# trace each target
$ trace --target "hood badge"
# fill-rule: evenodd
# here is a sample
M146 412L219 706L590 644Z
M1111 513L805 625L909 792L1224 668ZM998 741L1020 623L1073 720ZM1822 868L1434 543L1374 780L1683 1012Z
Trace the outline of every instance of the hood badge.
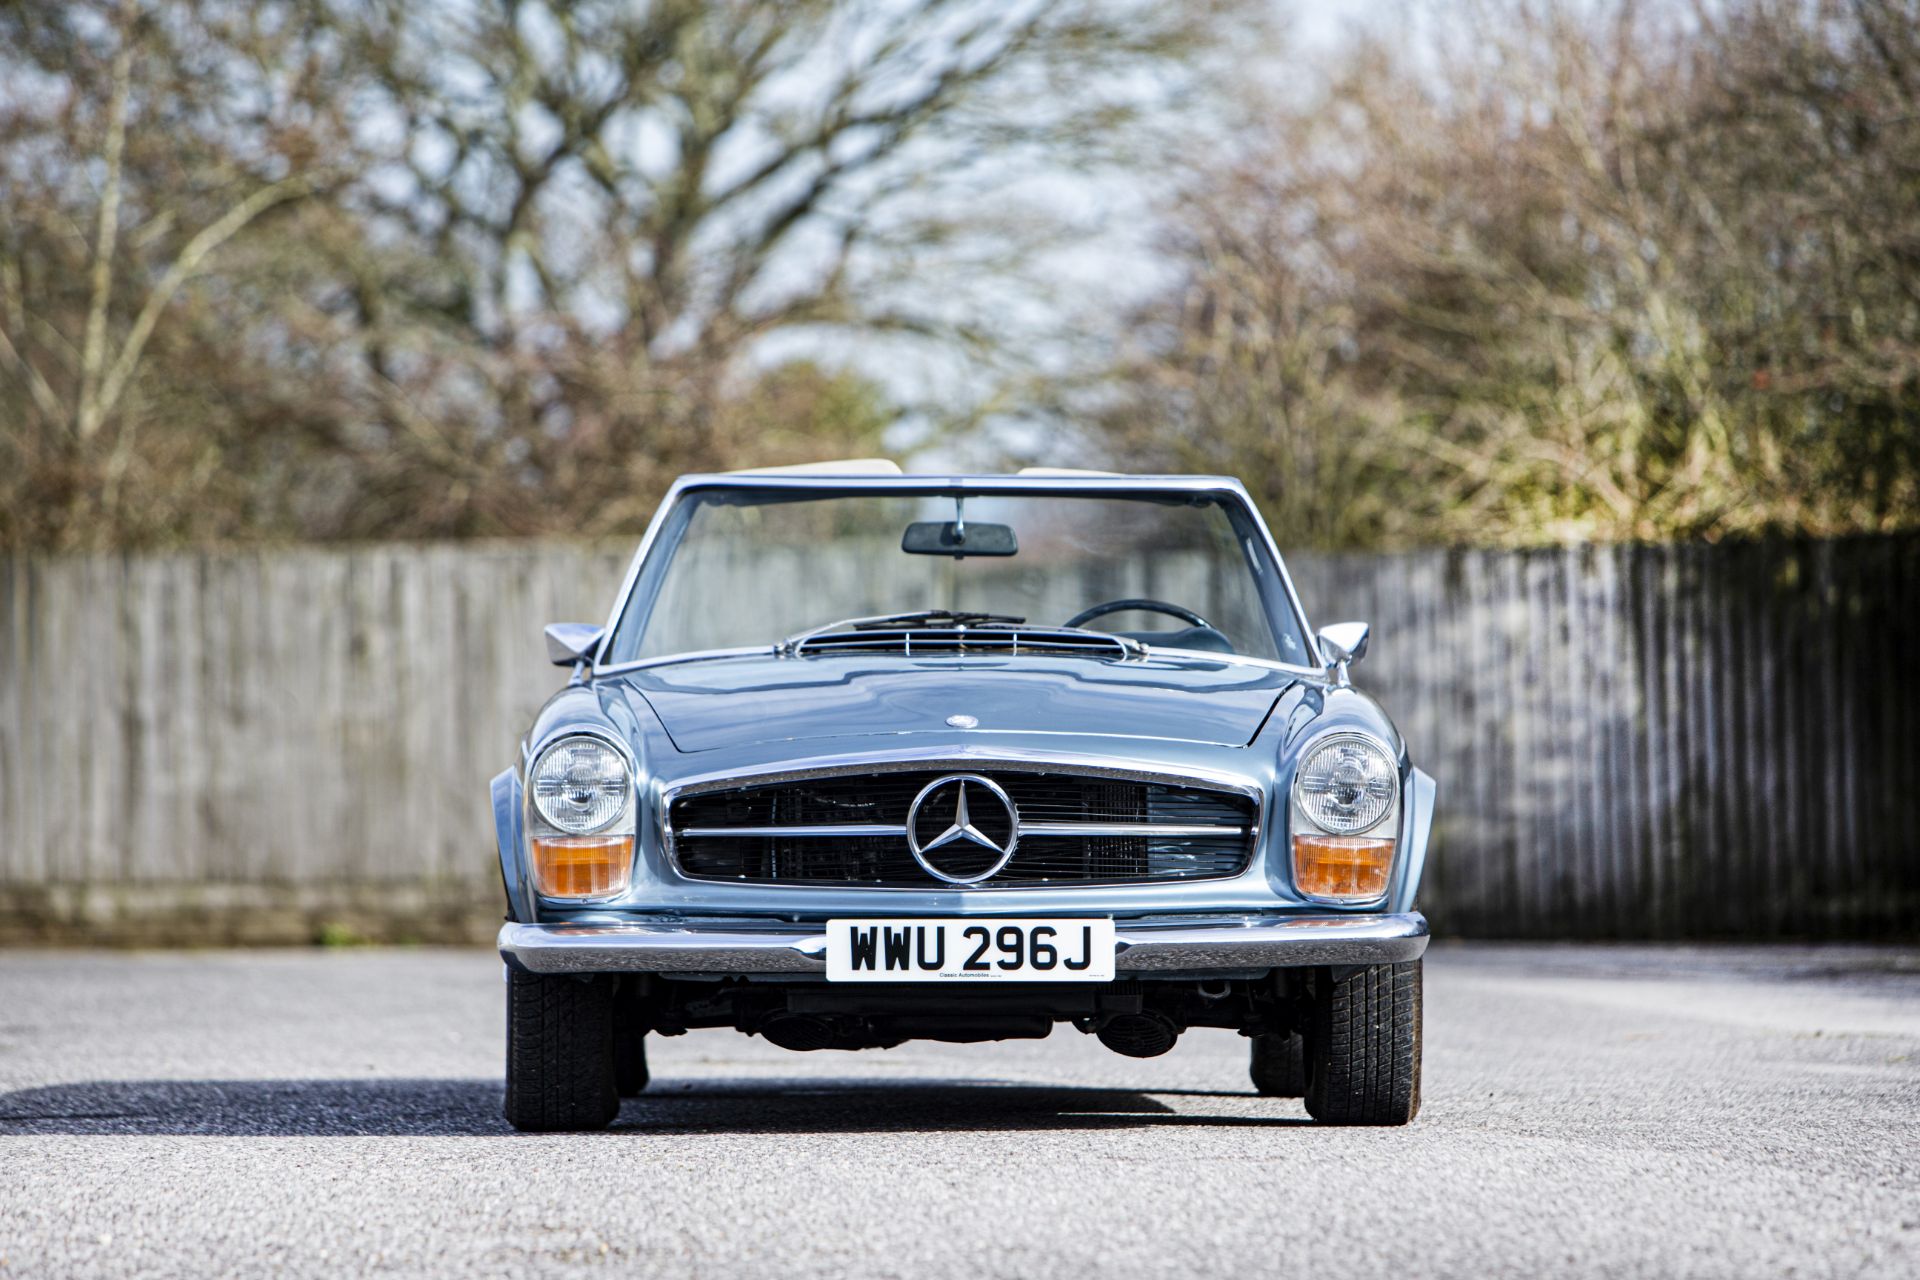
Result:
M979 722L975 716L961 713L948 716L945 722L948 726L961 729L969 729L977 727Z
M1005 791L989 778L975 774L949 774L932 781L917 794L908 812L906 838L912 856L930 875L954 885L972 885L987 880L1002 870L1013 854L1019 839L1019 821L1016 807Z

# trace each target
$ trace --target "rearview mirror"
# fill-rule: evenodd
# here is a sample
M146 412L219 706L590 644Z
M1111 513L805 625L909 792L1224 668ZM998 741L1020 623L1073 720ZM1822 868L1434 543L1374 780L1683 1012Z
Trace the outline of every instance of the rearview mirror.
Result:
M957 558L969 556L1014 556L1019 548L1014 530L1008 525L975 521L961 522L922 521L910 524L902 536L901 549L910 554L951 556Z
M571 666L582 661L591 661L604 634L604 628L596 625L577 623L555 623L544 627L548 658L556 666Z
M1370 640L1370 625L1364 622L1344 622L1326 625L1316 633L1322 655L1333 667L1337 683L1344 686L1349 683L1348 666L1361 659L1367 651Z

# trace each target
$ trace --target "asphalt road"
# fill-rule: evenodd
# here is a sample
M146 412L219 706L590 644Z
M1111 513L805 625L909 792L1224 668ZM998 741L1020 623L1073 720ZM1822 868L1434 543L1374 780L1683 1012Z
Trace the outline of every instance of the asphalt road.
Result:
M980 1277L1346 1275L1920 1276L1920 954L1865 950L1433 949L1429 959L1424 1113L1406 1130L1318 1129L1297 1103L1262 1100L1247 1091L1245 1041L1225 1032L1192 1032L1163 1059L1124 1060L1068 1028L1045 1041L798 1056L722 1031L654 1042L655 1087L605 1135L519 1137L499 1120L501 970L484 952L382 951L177 954L0 953L0 1276L499 1274Z

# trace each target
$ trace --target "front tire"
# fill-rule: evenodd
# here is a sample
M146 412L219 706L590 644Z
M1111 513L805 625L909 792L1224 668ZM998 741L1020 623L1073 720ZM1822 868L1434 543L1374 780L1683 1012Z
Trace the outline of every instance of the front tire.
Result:
M1333 970L1317 973L1309 1018L1305 1104L1310 1115L1323 1124L1401 1126L1413 1120L1419 1109L1422 1035L1422 964L1420 960L1352 969L1336 977Z
M517 1129L534 1133L602 1129L618 1114L619 1099L616 1089L613 1013L614 981L610 978L539 975L508 971L505 1117Z

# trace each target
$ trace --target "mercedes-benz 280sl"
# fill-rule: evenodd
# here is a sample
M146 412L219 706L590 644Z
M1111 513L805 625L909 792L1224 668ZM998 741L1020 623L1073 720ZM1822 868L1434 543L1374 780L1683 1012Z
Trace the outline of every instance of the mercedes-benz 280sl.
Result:
M915 1038L962 1042L1045 1036L1063 1022L1128 1056L1164 1054L1188 1028L1231 1028L1250 1038L1252 1085L1333 1124L1405 1124L1419 1108L1423 918L1415 909L1435 794L1385 713L1347 675L1369 642L1363 623L1310 628L1277 549L1242 485L1226 478L1039 473L1004 476L904 476L889 465L843 464L815 470L684 477L660 505L605 624L549 626L549 654L572 678L538 713L514 766L493 781L492 801L509 914L498 940L508 977L507 1118L527 1131L603 1127L647 1080L646 1037L730 1027L794 1051L887 1048Z

